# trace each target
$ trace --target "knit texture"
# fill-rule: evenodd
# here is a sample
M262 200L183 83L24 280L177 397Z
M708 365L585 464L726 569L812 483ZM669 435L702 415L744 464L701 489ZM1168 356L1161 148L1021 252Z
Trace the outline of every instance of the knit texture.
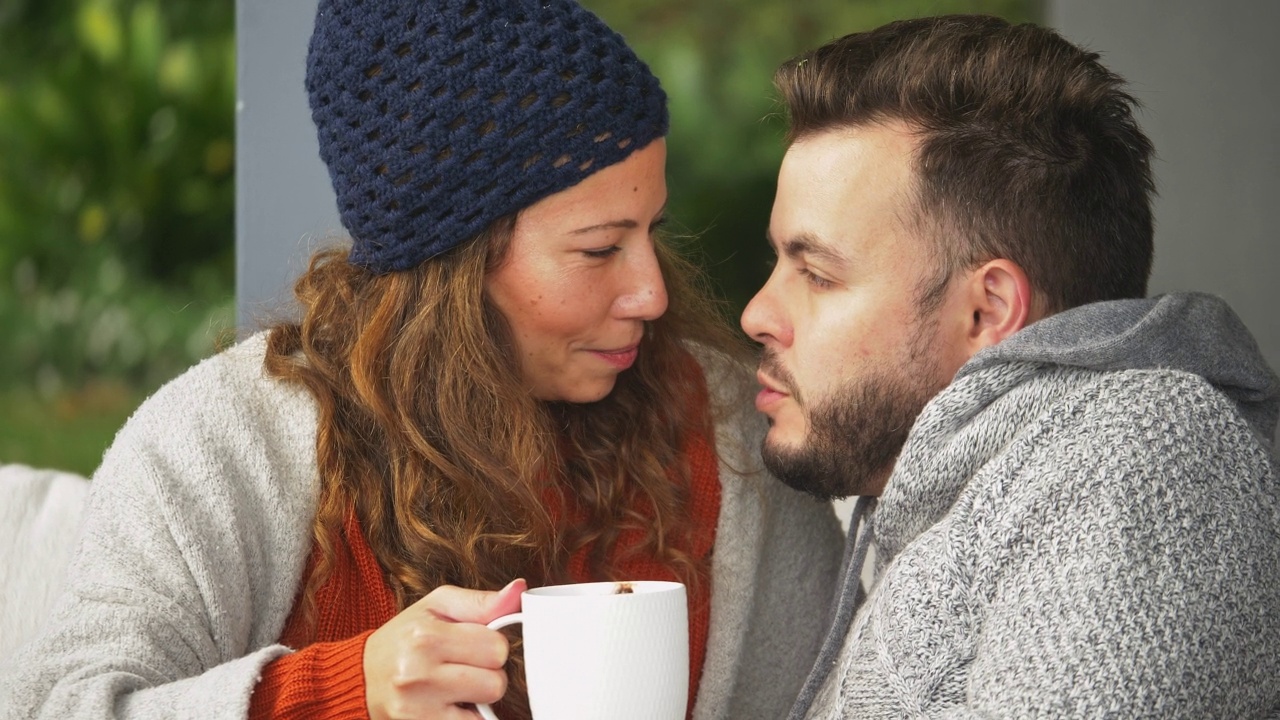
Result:
M333 572L316 593L314 630L307 622L300 602L291 613L279 642L302 651L281 657L268 665L251 699L250 718L318 720L367 716L363 672L363 647L370 633L394 617L397 612L394 596L353 512L344 525L344 535L336 545L337 555ZM697 560L709 560L719 509L720 486L714 454L705 436L693 434L684 450L692 470L691 497L694 531L689 552ZM687 588L689 609L690 713L694 705L706 649L710 609L710 588L704 584ZM628 554L642 539L643 532L628 530L621 533L613 552L622 577L638 580L677 580L673 572L651 558ZM600 581L587 569L591 547L583 547L569 560L568 573L571 582ZM309 578L319 560L319 549L313 549L304 578ZM705 390L696 401L705 406L707 399Z
M316 594L314 627L308 624L301 603L296 604L278 642L301 651L280 657L267 666L251 698L249 717L254 720L287 719L363 718L368 717L363 670L363 649L369 635L395 616L398 611L394 595L384 578L380 566L366 540L354 513L349 513L342 538L335 543L334 569ZM313 548L303 579L303 587L317 566L319 549Z
M431 0L421 3L375 2L371 0L320 0L308 53L306 82L322 158L330 171L342 222L354 239L350 261L379 273L404 270L480 234L492 222L577 183L594 172L618 162L668 132L666 98L655 77L618 34L572 0Z
M0 464L0 610L0 660L36 634L48 608L61 592L88 490L88 480L75 474L14 464Z
M80 541L67 576L67 587L38 637L0 665L0 716L3 720L129 718L246 718L252 693L269 663L294 651L279 642L305 576L317 495L315 454L316 408L309 394L263 375L264 335L258 335L192 368L148 399L121 430L92 481ZM779 717L794 697L819 644L839 562L839 526L829 505L812 501L759 472L759 442L765 427L749 406L750 372L712 356L700 357L710 392L727 411L716 417L714 445L721 496L712 554L708 640L693 720Z
M1207 296L1178 295L1117 308L1108 303L1079 308L1029 327L1012 344L977 355L923 411L910 435L863 537L876 551L878 580L851 626L836 628L842 648L805 716L814 718L991 717L1261 718L1280 709L1280 582L1280 493L1273 454L1260 440L1276 428L1252 425L1231 398L1242 398L1254 418L1274 417L1276 377L1264 364L1199 363L1193 359L1256 354L1256 347L1224 304ZM1213 328L1186 322L1205 317L1225 319ZM1233 387L1216 384L1225 372ZM1168 349L1155 358L1152 346Z

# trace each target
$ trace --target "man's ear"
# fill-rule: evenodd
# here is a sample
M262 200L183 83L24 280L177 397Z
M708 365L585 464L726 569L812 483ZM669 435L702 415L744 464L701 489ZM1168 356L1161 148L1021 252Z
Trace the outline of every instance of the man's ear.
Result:
M970 357L982 349L996 344L1015 333L1034 320L1033 295L1028 278L1019 265L1007 259L993 259L967 275L967 300L970 317L966 340Z

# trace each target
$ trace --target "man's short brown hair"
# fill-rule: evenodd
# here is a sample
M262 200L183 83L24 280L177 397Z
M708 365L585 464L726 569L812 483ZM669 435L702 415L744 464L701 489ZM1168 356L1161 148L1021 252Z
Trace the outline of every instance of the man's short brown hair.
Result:
M1023 268L1048 313L1100 300L1145 296L1153 255L1151 144L1132 116L1137 101L1123 89L1123 80L1100 64L1098 55L1075 46L1050 29L979 15L958 15L898 21L868 32L851 34L784 63L774 76L788 113L790 143L821 132L898 120L906 123L921 135L916 160L918 224L936 243L940 275L921 291L923 306L935 304L953 273L995 258L1008 258Z

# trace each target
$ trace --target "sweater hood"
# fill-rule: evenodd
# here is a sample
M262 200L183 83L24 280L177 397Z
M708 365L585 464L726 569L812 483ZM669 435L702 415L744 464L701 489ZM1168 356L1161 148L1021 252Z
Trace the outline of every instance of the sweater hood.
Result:
M1073 308L1033 323L1001 343L978 352L959 372L956 379L998 363L1029 362L1111 371L1151 369L1170 369L1199 375L1232 400L1243 417L1269 446L1274 436L1280 411L1280 380L1263 357L1256 342L1236 313L1221 298L1201 293L1174 293L1151 298L1100 302Z

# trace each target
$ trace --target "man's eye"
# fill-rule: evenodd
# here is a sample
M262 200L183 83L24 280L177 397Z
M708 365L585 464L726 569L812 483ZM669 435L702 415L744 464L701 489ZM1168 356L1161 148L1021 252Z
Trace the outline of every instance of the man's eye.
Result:
M764 269L771 272L778 266L779 257L777 253L772 251L763 259Z
M616 245L605 248L581 251L588 257L602 259L610 257L620 251L620 247Z
M800 268L798 271L806 280L809 283L816 288L821 289L826 289L832 287L834 283L831 281L821 277L804 268Z

